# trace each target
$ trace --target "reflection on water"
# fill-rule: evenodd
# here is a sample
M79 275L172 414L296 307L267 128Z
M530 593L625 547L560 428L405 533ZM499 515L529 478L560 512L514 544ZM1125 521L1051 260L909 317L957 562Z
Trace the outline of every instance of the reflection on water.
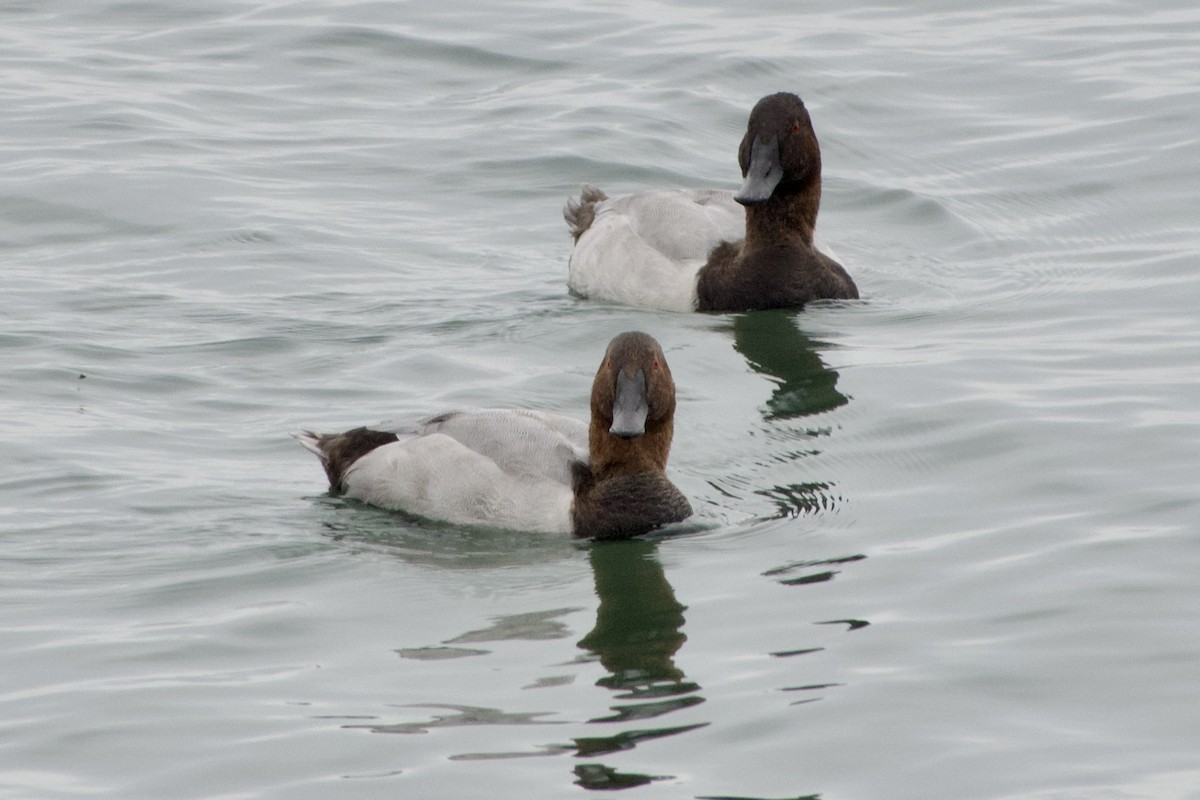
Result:
M677 599L656 556L657 542L636 540L626 542L597 543L589 551L599 603L595 626L579 643L579 647L597 655L601 663L611 674L599 683L607 688L643 691L660 681L680 682L684 673L674 664L674 655L686 639L682 631L685 607Z
M423 734L439 728L471 726L558 725L562 722L540 719L554 712L509 712L491 708L442 703L438 704L416 704L405 706L409 708L440 709L447 713L434 712L431 719L426 721L390 724L375 723L369 724L347 724L342 727L349 729L365 729L376 733L397 734Z
M460 646L460 645L512 640L535 640L565 638L568 634L567 625L556 619L580 610L575 608L564 608L545 611L496 617L487 628L469 631L447 640L436 646L400 649L396 651L401 657L418 660L436 660L489 654L490 650Z
M588 720L587 725L628 726L604 735L575 737L568 743L541 745L536 752L498 752L455 754L452 760L474 760L569 754L585 759L630 750L642 742L705 727L708 722L662 726L645 725L646 721L703 703L698 684L687 680L682 669L675 663L675 655L686 640L683 630L685 606L677 600L657 556L658 541L637 540L591 544L588 550L598 602L595 625L578 643L588 661L597 660L607 672L595 684L614 693L611 713ZM560 619L578 610L570 607L491 618L489 626L471 630L433 646L398 649L401 658L426 661L488 655L488 649L461 646L508 640L546 640L567 637L569 628ZM346 721L344 727L388 734L414 734L462 726L563 725L563 721L547 719L553 711L518 712L448 703L406 704L407 708L432 709L428 720L387 724L375 721ZM671 777L624 773L601 763L576 763L571 770L577 784L592 789L627 788Z
M769 310L733 316L734 347L755 371L772 379L777 385L767 403L766 419L790 419L827 411L848 403L848 398L837 390L838 373L825 365L816 351L814 342L796 327L796 312L787 310Z
M755 490L756 494L768 498L776 506L776 512L769 518L791 518L815 514L821 511L834 510L839 499L829 494L832 485L824 482L807 482L773 486L769 488Z
M589 551L599 603L596 624L577 645L598 659L608 673L596 684L614 692L618 703L610 707L614 714L592 719L591 724L628 723L657 718L674 711L703 703L698 684L688 681L673 657L686 640L683 630L685 606L678 601L656 556L657 542L636 540L595 544ZM707 722L679 726L641 727L604 736L575 738L576 755L590 757L631 749L643 741L681 733L705 726ZM576 783L590 789L628 788L667 777L620 773L602 764L579 764L575 769Z
M421 519L402 512L382 509L340 496L327 494L310 499L325 517L321 522L326 540L355 549L380 550L425 567L455 570L473 569L492 570L501 567L556 562L576 558L581 544L567 537L534 535L521 531L494 528L459 526L439 521Z
M753 370L769 379L775 385L762 410L764 420L772 432L797 440L798 446L775 453L773 458L779 461L796 461L819 454L816 442L833 431L828 427L813 427L793 431L786 425L788 421L815 415L832 410L848 403L849 398L837 390L838 373L825 365L816 349L818 345L797 327L795 311L772 310L736 315L731 318L733 345ZM842 499L832 492L832 484L824 481L777 481L773 463L762 463L770 469L770 475L755 479L753 493L768 499L776 509L768 518L783 518L807 516L833 510ZM717 489L725 491L718 483L712 482Z
M574 772L578 779L575 783L587 789L607 790L625 789L645 785L653 781L668 779L673 776L650 776L641 774L621 773L612 768L599 764L580 764L575 768Z
M768 570L762 575L774 578L779 576L779 583L785 585L798 585L824 582L830 580L841 570L831 568L859 561L866 559L866 554L855 554L848 556L817 560L807 560L794 562ZM806 571L803 575L788 577L780 577L802 570Z
M686 606L678 600L658 558L659 539L596 543L586 546L598 601L594 625L576 644L586 654L578 661L599 663L605 672L594 684L611 694L610 712L592 717L585 723L594 735L576 736L521 749L459 753L449 757L454 762L570 755L576 759L568 769L572 783L590 790L617 790L675 778L671 775L625 772L595 759L634 749L640 744L708 727L709 721L662 724L673 713L704 704L700 685L688 679L675 658L688 638L684 632ZM564 617L580 609L567 607L490 618L487 624L428 647L397 649L401 658L428 661L489 655L489 650L478 646L501 641L558 640L571 635ZM405 708L426 710L427 719L389 723L372 718L339 718L343 727L387 734L422 734L461 727L564 726L573 724L556 718L556 710L516 711L451 703L404 703ZM763 575L787 587L808 585L830 581L843 566L864 559L862 554L829 559L796 561L766 571ZM825 681L778 687L796 698L790 705L809 704L840 683ZM822 644L767 653L776 659L815 654L826 649ZM856 630L869 625L862 619L828 619L815 624ZM569 675L540 679L538 686L569 685Z

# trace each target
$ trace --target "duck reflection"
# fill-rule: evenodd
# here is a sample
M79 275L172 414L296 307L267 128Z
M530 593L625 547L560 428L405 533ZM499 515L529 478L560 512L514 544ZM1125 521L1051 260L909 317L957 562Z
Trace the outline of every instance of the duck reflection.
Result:
M678 601L657 557L657 542L644 540L594 543L589 551L599 605L594 627L577 645L599 661L608 673L596 683L617 693L613 714L592 719L590 723L626 723L651 719L704 702L697 684L688 680L675 662L675 655L687 638L683 631L685 606ZM680 726L644 727L604 736L575 738L576 755L587 758L632 749L641 741L668 736L705 726L707 722ZM592 789L610 789L634 786L667 777L620 773L602 764L580 764L574 770L579 785Z
M783 309L742 314L731 317L735 350L742 354L752 369L770 379L776 385L763 410L763 418L770 423L790 420L826 412L848 403L849 398L837 390L838 373L826 366L817 352L815 343L797 327L794 311ZM774 518L798 517L833 509L838 499L831 492L831 485L819 480L797 483L781 483L757 489L755 493L769 499L775 507ZM799 432L800 436L809 441L830 431L817 429ZM812 454L817 451L807 449L783 455L789 460Z
M590 549L590 558L599 603L595 626L577 645L595 655L610 674L597 683L608 688L641 693L660 682L670 682L672 686L682 681L683 673L674 663L674 655L687 639L682 630L685 606L678 602L656 555L657 542L642 540L596 543ZM687 684L688 692L697 688L694 684Z
M745 357L751 368L776 382L776 387L767 403L766 419L789 419L824 412L846 404L849 399L837 390L838 373L825 365L816 351L814 342L797 327L794 310L769 310L733 316L734 348Z

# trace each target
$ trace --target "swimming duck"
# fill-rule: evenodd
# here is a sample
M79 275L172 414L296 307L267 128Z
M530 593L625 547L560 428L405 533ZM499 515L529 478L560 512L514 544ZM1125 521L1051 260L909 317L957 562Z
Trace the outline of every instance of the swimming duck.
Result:
M762 98L753 108L738 153L744 184L738 193L709 190L653 190L613 199L585 184L579 198L568 199L563 212L575 241L569 264L569 287L581 296L618 303L677 311L733 312L773 308L797 308L814 299L857 299L859 290L842 265L815 248L813 239L821 192L821 160L818 142L803 101L793 93L778 93Z
M338 434L299 433L295 437L322 460L331 490L379 507L452 523L546 532L569 532L578 537L605 539L633 537L692 515L688 500L666 477L665 468L673 435L675 387L664 353L655 338L640 332L625 332L611 339L592 386L590 424L548 412L498 409L444 413L399 427L374 429L362 427Z

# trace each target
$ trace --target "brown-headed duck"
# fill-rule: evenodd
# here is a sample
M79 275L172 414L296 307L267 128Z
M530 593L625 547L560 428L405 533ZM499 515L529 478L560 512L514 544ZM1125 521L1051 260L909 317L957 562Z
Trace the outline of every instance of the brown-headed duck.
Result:
M687 500L664 474L674 430L675 386L664 354L656 339L642 332L625 332L611 339L592 386L590 424L547 412L527 410L482 410L444 413L409 425L379 429L357 428L341 434L300 433L296 438L322 460L332 491L381 507L452 523L544 532L569 532L578 537L605 539L633 537L686 518L693 512Z
M762 98L752 110L738 153L744 184L737 194L715 190L653 190L613 199L586 184L579 199L569 199L563 213L575 241L569 264L569 287L580 296L611 302L676 311L731 312L775 308L798 308L815 299L858 299L857 287L843 266L814 247L814 233L821 195L821 152L808 112L798 95L782 92Z

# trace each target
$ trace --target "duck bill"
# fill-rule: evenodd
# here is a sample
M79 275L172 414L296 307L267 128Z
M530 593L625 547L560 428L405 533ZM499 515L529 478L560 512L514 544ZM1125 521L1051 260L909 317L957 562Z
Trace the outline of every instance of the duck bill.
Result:
M782 178L783 172L780 157L778 137L772 137L770 142L756 136L752 144L749 164L745 174L744 184L734 199L742 205L751 205L764 202L769 199Z
M644 435L648 409L645 373L639 369L634 376L627 376L624 370L618 370L612 414L613 421L608 432L626 438Z

